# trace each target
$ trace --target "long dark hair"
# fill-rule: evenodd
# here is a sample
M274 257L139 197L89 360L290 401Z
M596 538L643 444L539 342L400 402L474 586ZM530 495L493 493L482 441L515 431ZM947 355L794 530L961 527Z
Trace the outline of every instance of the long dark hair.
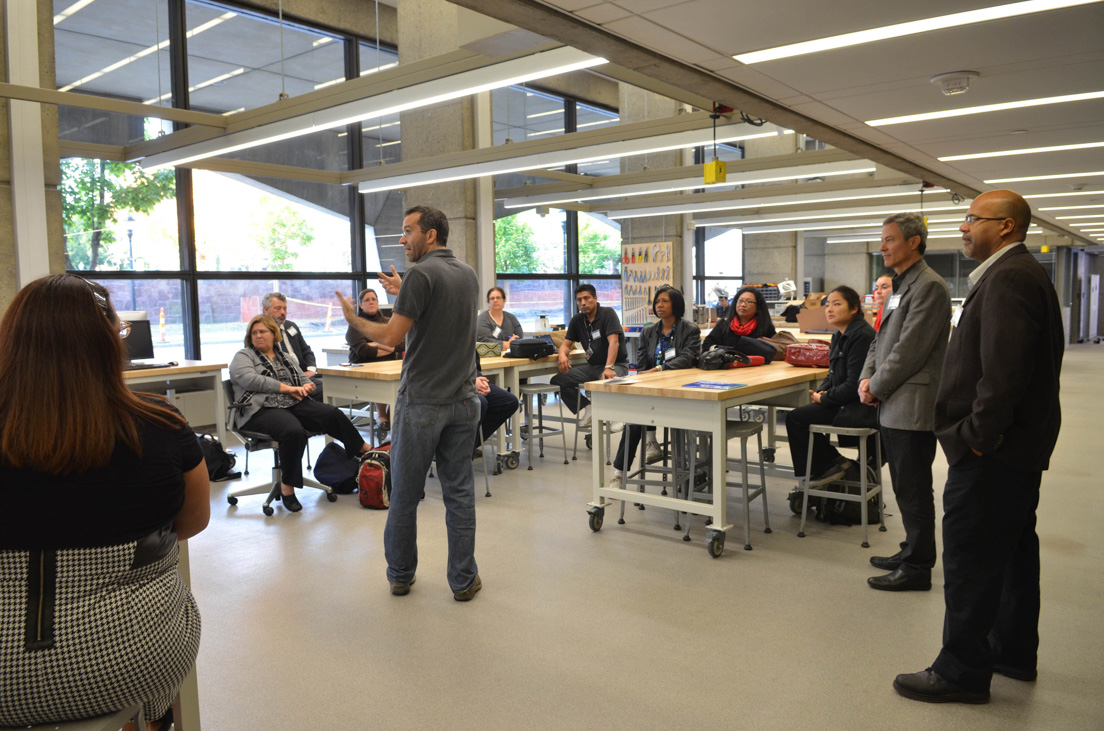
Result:
M742 287L730 301L728 316L730 320L737 318L737 303L741 295L748 293L752 294L756 301L756 327L751 337L771 337L776 334L776 330L771 319L768 306L760 288L756 287Z
M56 475L80 473L107 466L119 441L140 455L141 447L136 418L167 428L186 426L186 420L155 397L138 397L126 387L122 371L127 352L118 332L119 323L106 288L73 275L63 274L42 277L25 286L15 297L0 323L0 369L5 381L0 393L0 461L11 467Z

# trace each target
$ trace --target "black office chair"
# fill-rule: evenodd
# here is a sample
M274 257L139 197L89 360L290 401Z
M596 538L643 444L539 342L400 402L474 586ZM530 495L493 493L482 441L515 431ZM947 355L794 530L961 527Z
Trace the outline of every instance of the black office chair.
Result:
M272 483L268 485L264 483L235 490L227 495L227 502L233 506L237 504L239 496L269 493L261 509L267 517L274 514L273 502L281 499L282 470L277 441L268 434L236 428L235 423L237 412L246 405L234 403L233 387L230 380L224 380L223 385L228 406L227 422L226 429L241 441L246 450L245 475L249 474L248 464L249 454L256 451L272 450L273 458ZM304 478L304 486L322 490L326 493L326 497L329 502L335 502L337 497L332 488L308 478Z

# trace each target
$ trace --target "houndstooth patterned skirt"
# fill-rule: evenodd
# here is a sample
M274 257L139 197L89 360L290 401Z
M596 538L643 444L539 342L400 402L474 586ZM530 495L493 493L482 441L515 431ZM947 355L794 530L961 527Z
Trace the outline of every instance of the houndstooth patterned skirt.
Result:
M193 598L177 570L179 550L175 543L163 558L134 569L136 542L111 547L56 550L56 561L41 562L42 551L0 550L0 726L16 726L90 718L142 702L146 719L156 719L166 712L197 657L200 635L200 616ZM38 601L41 577L55 572L53 603ZM51 642L42 642L42 621L48 624L52 615Z

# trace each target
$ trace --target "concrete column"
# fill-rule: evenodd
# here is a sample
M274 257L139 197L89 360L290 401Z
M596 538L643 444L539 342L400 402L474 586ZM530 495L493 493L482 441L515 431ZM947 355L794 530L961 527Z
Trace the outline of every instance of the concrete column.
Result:
M405 112L400 115L403 159L409 160L476 148L473 97L434 105L428 109ZM398 6L398 43L401 65L446 53L459 46L459 9L445 0L404 0ZM448 245L460 259L474 267L479 268L476 187L474 179L422 186L404 190L404 209L416 205L431 205L443 210L449 219L450 231Z
M64 270L64 246L61 223L60 173L57 149L57 113L55 107L43 107L37 103L9 100L0 107L0 308L4 308L21 286L37 277ZM46 1L6 0L0 30L0 75L11 83L54 88L52 3Z
M673 241L673 252L680 252L674 257L671 284L683 282L689 258L682 255L684 249L685 217L681 215L664 215L622 220L621 226L622 242L628 244ZM674 116L679 113L682 104L671 99L621 83L619 94L619 106L620 122L624 124ZM680 149L647 155L621 158L621 174L651 169L660 169L677 167L683 165L683 155ZM692 234L686 236L686 246L692 245Z

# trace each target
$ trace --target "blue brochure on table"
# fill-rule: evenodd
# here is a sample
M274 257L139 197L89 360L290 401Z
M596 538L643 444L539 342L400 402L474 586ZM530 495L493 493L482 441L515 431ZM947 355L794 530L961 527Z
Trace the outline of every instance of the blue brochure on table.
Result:
M699 381L686 384L682 387L691 388L695 388L715 390L728 390L740 388L746 386L746 384L738 383L719 382L707 381Z

